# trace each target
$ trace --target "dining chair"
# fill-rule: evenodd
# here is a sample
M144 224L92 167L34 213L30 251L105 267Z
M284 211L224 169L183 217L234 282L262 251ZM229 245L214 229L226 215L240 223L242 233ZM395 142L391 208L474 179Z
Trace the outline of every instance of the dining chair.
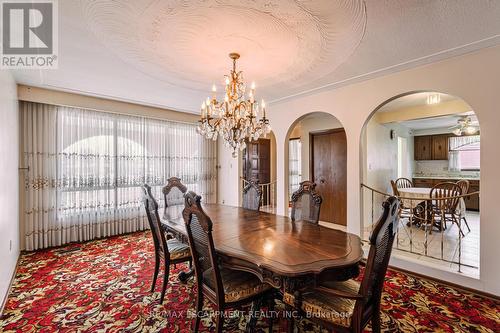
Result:
M414 187L414 186L411 180L406 178L399 178L395 181L391 180L391 185L395 196L400 196L399 189L402 188L409 188Z
M185 262L189 262L191 265L191 255L189 246L181 242L174 238L167 241L165 233L162 227L158 212L158 204L151 192L151 187L145 183L142 188L144 193L143 197L143 201L153 238L155 253L155 267L151 291L154 292L161 262L164 262L164 274L160 300L160 304L162 304L164 299L170 271L170 264L175 264Z
M205 297L216 305L216 332L222 332L224 324L224 311L229 308L236 308L254 302L259 305L266 296L274 294L272 287L266 283L262 283L255 275L244 271L233 270L223 266L215 248L212 232L213 224L211 220L203 210L201 204L201 197L190 191L185 194L185 207L183 214L193 259L196 276L197 290L196 313L199 314L202 310L203 303ZM197 333L201 317L197 314L194 329Z
M260 210L262 195L262 191L260 188L258 180L254 179L250 179L247 183L243 189L243 202L242 207L246 209L258 211Z
M417 204L413 205L411 200L405 199L407 200L402 199L400 202L399 218L402 219L404 218L409 219L407 225L410 226L413 224L419 226L426 219L426 215L425 202L418 202ZM410 188L414 187L413 182L409 179L401 177L395 180L391 180L391 185L393 192L394 196L398 197L398 198L402 196L399 189L406 188Z
M470 228L467 221L466 216L466 210L465 197L462 197L459 202L457 214L459 214L460 218L464 221L467 228L470 233ZM465 195L469 193L470 183L469 181L464 179L465 180L460 180L455 183L461 188L461 195Z
M187 187L182 183L180 178L172 177L167 180L167 184L162 188L162 192L164 197L164 219L170 221L180 219L182 219L182 211L184 207L184 195L187 191Z
M336 332L362 332L365 326L371 321L372 332L380 332L380 306L385 277L398 224L399 200L395 197L390 197L383 202L383 212L376 225L369 239L370 247L363 277L361 282L352 279L345 281L317 281L310 287L303 288L293 294L285 293L284 298L285 303L292 306L303 314L308 314L308 319L316 322Z
M440 232L447 229L447 222L449 222L457 224L460 233L464 236L464 234L462 230L458 219L457 218L457 210L460 200L461 191L462 191L461 187L455 183L451 182L443 182L435 185L430 191L431 207L431 217L430 221L431 226L429 232L432 233L432 228L437 227Z
M302 220L310 222L317 224L319 222L320 210L322 202L322 198L315 190L316 184L313 182L307 180L300 183L299 189L292 194L291 199L292 206L291 211L291 220L294 221Z

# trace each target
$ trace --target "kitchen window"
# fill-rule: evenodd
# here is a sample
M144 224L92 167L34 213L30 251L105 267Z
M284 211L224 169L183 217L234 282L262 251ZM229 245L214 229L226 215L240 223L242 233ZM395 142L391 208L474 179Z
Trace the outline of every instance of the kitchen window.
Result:
M452 171L480 171L480 135L475 135L473 136L469 136L451 137L449 140L450 151L449 162L449 169Z

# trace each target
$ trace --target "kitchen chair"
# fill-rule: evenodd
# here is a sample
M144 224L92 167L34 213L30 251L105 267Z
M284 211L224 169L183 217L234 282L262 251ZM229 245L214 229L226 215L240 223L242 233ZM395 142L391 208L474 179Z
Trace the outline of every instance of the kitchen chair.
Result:
M447 229L447 222L451 222L457 224L460 233L464 236L464 234L460 226L460 224L457 218L457 209L460 199L459 197L462 192L461 187L455 183L451 182L444 182L437 184L432 188L430 193L431 203L431 227L429 232L432 233L432 228L437 227L441 232Z

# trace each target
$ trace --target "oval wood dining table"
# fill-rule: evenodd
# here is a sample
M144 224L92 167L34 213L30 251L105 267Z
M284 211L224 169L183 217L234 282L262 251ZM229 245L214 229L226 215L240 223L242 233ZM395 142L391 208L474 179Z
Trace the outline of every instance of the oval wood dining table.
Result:
M238 207L215 204L204 204L203 209L213 222L213 236L216 250L226 267L251 272L262 280L285 292L291 292L319 274L324 272L328 273L335 272L343 279L351 278L359 274L358 265L363 255L361 238L356 235L307 222L297 221L293 222L290 218L265 212L248 210ZM178 217L169 220L163 219L162 223L166 230L172 233L183 242L187 242L187 235L184 221Z

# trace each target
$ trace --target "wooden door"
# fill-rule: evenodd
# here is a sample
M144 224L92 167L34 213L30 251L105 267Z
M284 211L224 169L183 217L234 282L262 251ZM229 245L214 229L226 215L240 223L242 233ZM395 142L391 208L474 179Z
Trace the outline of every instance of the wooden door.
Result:
M310 169L311 179L317 184L316 189L323 199L321 207L320 216L320 221L330 222L346 226L347 224L347 146L346 135L344 129L330 130L310 133Z
M432 136L415 136L414 139L414 159L417 160L431 160L432 158Z
M435 160L448 160L448 145L449 135L445 134L446 135L436 135L432 136L432 159Z
M257 141L247 142L247 147L244 152L243 157L243 177L248 180L253 178L258 179L261 184L268 183L270 182L270 139L260 139Z

